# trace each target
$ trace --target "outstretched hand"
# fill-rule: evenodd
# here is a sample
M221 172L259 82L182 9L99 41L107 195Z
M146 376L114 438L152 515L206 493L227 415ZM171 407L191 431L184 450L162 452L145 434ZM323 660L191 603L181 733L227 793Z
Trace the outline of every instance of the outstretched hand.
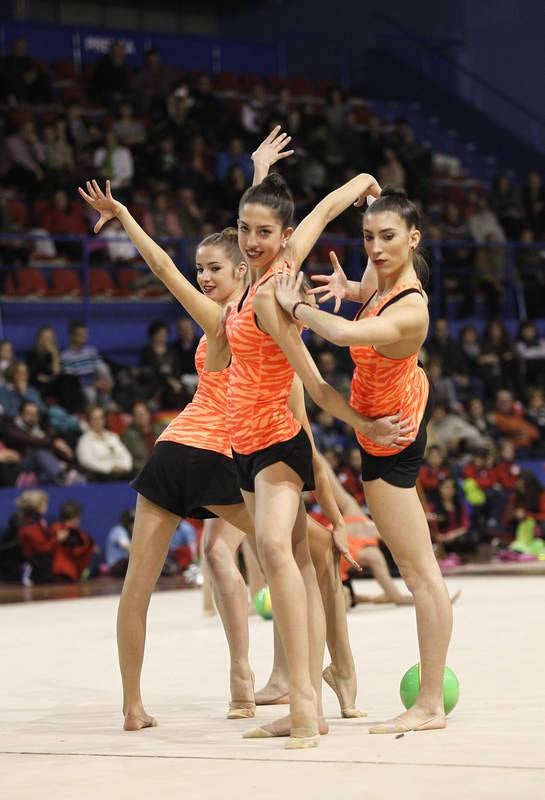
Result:
M275 275L275 295L278 302L283 309L291 316L294 305L301 299L301 287L305 274L301 271L294 273L282 267Z
M281 126L277 125L269 134L252 154L251 158L255 164L259 163L265 167L269 168L278 161L286 158L292 155L295 151L293 149L287 150L283 150L291 141L292 137L286 133L281 131Z
M123 207L121 203L112 197L110 181L106 180L106 194L101 190L96 180L86 181L87 193L79 186L78 191L82 198L95 210L99 213L100 217L94 227L95 234L98 234L104 225L112 219L118 216Z
M342 268L334 251L330 251L329 255L333 269L333 273L329 275L312 275L311 280L324 285L309 290L309 294L320 295L317 299L320 304L329 300L335 297L334 313L337 313L341 305L341 301L347 297L348 291L348 280Z

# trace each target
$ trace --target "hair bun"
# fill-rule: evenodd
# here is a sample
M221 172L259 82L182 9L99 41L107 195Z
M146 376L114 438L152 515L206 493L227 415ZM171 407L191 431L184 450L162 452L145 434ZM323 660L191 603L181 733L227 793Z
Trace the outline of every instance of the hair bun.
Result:
M234 240L238 242L238 232L236 228L231 226L222 230L220 236L224 239Z
M266 176L262 182L262 185L267 187L267 188L280 194L289 195L291 194L288 186L286 182L282 176L278 173L271 173Z
M387 185L381 191L380 197L395 197L406 200L409 199L405 188Z

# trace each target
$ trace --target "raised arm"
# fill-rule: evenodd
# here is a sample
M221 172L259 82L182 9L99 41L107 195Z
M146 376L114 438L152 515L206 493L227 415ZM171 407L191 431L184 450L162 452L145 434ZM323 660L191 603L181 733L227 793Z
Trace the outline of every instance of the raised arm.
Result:
M142 228L124 205L114 199L111 193L110 181L106 181L106 193L102 192L97 182L93 180L86 183L87 193L79 186L78 191L84 200L99 213L100 217L94 228L94 232L98 233L106 223L112 219L117 218L151 270L168 289L203 330L209 338L216 335L221 315L221 308L212 300L204 295L187 280L169 256Z
M285 133L281 133L281 126L277 125L251 155L254 166L253 186L260 184L267 175L270 169L276 162L292 155L295 150L283 150L291 141L292 137Z
M348 280L333 250L329 254L333 269L331 275L312 275L311 280L321 285L310 290L309 294L316 295L319 304L335 298L334 314L339 310L342 300L349 300L354 302L365 303L377 289L377 280L376 269L369 260L360 281L354 281Z
M380 188L375 178L367 173L362 173L326 196L298 226L289 241L289 259L294 269L299 269L308 254L323 231L331 221L353 204L358 207L362 206L368 195L376 197L380 195Z

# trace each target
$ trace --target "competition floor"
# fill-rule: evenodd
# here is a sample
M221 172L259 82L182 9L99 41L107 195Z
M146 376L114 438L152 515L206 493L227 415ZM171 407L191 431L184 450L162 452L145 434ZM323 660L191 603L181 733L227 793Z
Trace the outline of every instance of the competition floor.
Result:
M404 670L417 660L414 609L362 605L350 614L350 629L360 685L359 705L370 713L365 719L341 721L334 694L324 685L325 706L331 729L317 749L291 753L282 749L283 740L242 740L240 736L254 721L227 721L227 655L219 620L201 616L199 591L157 592L151 604L144 686L147 709L158 717L159 727L134 734L121 731L120 686L116 663L115 636L116 597L110 596L0 606L1 653L0 658L0 796L5 800L61 800L165 798L240 800L320 800L330 798L404 799L532 800L545 797L545 641L544 637L545 581L542 576L455 577L449 579L449 589L464 589L455 609L455 628L449 663L460 676L462 696L446 731L408 734L402 738L368 735L367 728L374 721L385 720L399 710L397 686ZM265 681L271 661L271 624L251 616L251 647L257 687ZM274 719L285 707L258 708L257 724Z

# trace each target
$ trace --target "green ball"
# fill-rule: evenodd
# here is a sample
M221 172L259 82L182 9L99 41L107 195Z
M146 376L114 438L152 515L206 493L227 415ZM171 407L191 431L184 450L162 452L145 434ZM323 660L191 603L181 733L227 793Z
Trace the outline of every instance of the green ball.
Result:
M403 704L407 710L414 705L417 699L420 689L420 664L418 663L411 667L404 675L400 684L400 696ZM454 709L458 702L460 693L460 688L458 679L453 670L446 666L444 672L443 690L444 696L444 707L445 715L447 715Z
M272 620L272 606L269 588L265 587L257 592L254 598L254 606L258 614L266 620Z

